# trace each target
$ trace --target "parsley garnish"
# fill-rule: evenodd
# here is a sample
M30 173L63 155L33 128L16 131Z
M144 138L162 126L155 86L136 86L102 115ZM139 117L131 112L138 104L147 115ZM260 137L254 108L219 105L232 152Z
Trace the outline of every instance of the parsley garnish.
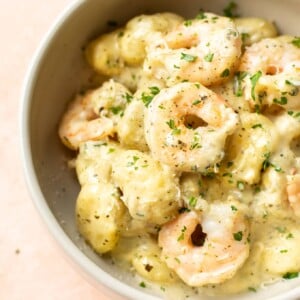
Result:
M186 22L185 20L183 24L187 27L192 25L192 20L186 20Z
M300 48L300 37L295 37L291 42L293 45L299 48Z
M238 15L234 12L237 8L237 4L235 2L231 1L223 10L224 15L227 17L231 18L238 17Z
M252 292L256 292L257 290L253 287L248 287L248 290Z
M202 101L198 99L196 100L192 103L192 105L196 105L202 102Z
M146 286L146 285L143 281L141 282L140 282L139 286L143 288L147 287Z
M200 20L204 19L208 18L207 17L202 9L201 11L200 9L198 16L197 14L196 19Z
M278 104L283 105L287 104L288 101L286 97L282 97L279 99L274 98L273 101L274 103Z
M237 181L237 188L242 191L242 189L243 191L245 187L244 182L240 181Z
M188 54L184 53L181 53L181 55L180 59L183 60L187 61L188 62L192 62L197 61L195 60L199 57Z
M237 211L238 209L234 206L232 205L231 207L232 211Z
M170 127L168 128L172 129L172 134L177 135L181 133L181 130L178 128L177 128L173 119L171 119L165 123Z
M288 272L282 276L282 278L287 279L293 279L298 277L299 273L300 272Z
M195 207L197 203L197 198L192 196L189 200L189 204L191 207Z
M221 74L221 76L222 78L227 77L230 75L230 70L229 69L225 69Z
M115 115L121 114L121 116L123 112L123 108L120 106L114 106L116 107L112 107L111 106L110 111Z
M242 231L239 231L235 233L234 232L233 236L236 241L241 241L243 239L243 235Z
M255 100L255 88L257 83L259 79L262 75L262 73L263 72L259 71L258 72L251 76L250 78L252 86L251 89L251 95L253 100Z
M208 53L208 54L204 56L204 60L208 62L212 62L214 55L214 53Z
M152 100L153 100L154 96L158 94L160 91L160 89L158 87L154 86L153 87L149 87L150 93L151 94L148 94L144 92L143 92L141 96L141 100L142 100L146 107L148 107Z
M186 226L183 226L182 230L181 228L181 233L179 237L178 236L177 241L180 241L184 239L184 234L187 228Z
M264 154L265 160L263 162L262 167L262 171L265 171L267 168L271 166L272 167L278 172L282 172L282 171L281 167L277 166L274 164L270 162L270 158L271 154L270 152Z
M133 97L133 96L127 93L126 93L124 97L126 99L127 103L130 103L132 101Z
M254 129L258 128L262 128L262 124L261 124L257 123L259 124L255 124L250 128Z
M243 79L247 76L248 73L246 72L238 72L237 74L236 72L235 81L235 87L234 85L235 90L235 94L237 97L241 97L243 93L241 84L242 84Z

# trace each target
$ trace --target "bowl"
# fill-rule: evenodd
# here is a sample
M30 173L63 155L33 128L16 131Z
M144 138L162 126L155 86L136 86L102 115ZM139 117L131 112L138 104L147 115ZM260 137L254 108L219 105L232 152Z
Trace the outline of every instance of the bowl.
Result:
M76 197L79 190L79 186L73 173L67 168L67 161L70 155L61 144L57 136L58 123L66 107L66 103L85 85L89 83L91 73L83 58L82 49L87 42L101 33L110 30L109 25L111 20L123 24L132 17L142 13L149 13L171 11L187 17L193 17L200 8L221 14L228 2L220 0L204 1L187 0L183 1L161 0L144 1L140 0L112 0L108 1L100 0L80 0L73 3L62 13L44 39L33 60L25 81L23 92L21 119L21 128L23 163L27 182L36 207L51 233L62 248L69 259L95 284L103 284L122 295L131 299L140 299L149 300L160 299L160 295L153 290L140 288L130 276L93 252L79 236L76 228L74 210ZM244 0L238 2L240 13L245 16L255 16L275 20L280 31L298 35L300 0L258 0L248 1ZM231 296L230 299L258 300L263 299L300 299L300 279L293 280L274 284L268 288L260 290L256 293L248 293L236 296Z

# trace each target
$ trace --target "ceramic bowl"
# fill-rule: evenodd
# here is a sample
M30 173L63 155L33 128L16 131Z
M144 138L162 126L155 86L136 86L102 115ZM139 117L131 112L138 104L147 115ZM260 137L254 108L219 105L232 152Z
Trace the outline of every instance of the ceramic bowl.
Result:
M123 24L132 17L142 13L149 13L171 11L187 17L192 17L202 8L219 14L229 1L215 0L208 1L194 0L175 1L171 0L87 0L76 1L63 12L44 39L34 58L26 79L23 93L21 131L24 167L29 188L35 204L42 218L55 238L67 255L84 274L96 284L103 284L127 298L149 300L160 299L161 296L150 289L142 289L123 271L118 269L107 261L94 253L80 238L76 229L74 210L76 197L79 190L79 186L73 173L68 168L66 163L70 155L60 143L57 133L58 123L67 103L88 81L90 77L90 72L83 58L82 49L88 41L103 32L111 30L107 24L111 19ZM250 1L240 0L238 4L240 13L245 16L256 16L276 21L279 31L299 35L299 22L300 0L254 0ZM300 299L300 278L282 283L274 284L270 287L253 293L229 297L233 299L255 300L264 299Z

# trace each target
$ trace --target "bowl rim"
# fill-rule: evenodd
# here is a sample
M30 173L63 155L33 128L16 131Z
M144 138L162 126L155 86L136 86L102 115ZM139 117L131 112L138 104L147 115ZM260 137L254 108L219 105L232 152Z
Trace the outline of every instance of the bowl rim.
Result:
M80 269L84 271L85 278L97 288L96 282L100 283L120 295L134 299L157 300L160 298L152 296L141 291L122 282L103 270L95 263L86 256L73 242L67 235L61 227L49 207L39 185L37 176L35 172L31 150L30 125L30 115L32 98L37 79L43 62L47 54L47 49L51 44L54 37L58 34L60 29L63 25L86 1L84 0L74 0L66 6L54 21L41 41L30 62L26 73L21 92L21 99L19 124L21 157L23 172L28 190L35 207L44 223L54 239L63 251L67 260L75 267L79 265Z
M47 49L51 44L54 37L58 34L59 30L63 25L79 8L87 2L84 0L72 0L58 15L40 42L31 60L27 69L21 90L21 103L19 111L19 121L20 147L22 166L26 184L29 194L40 217L56 243L63 251L63 255L72 266L81 270L81 274L94 286L98 289L97 283L99 283L110 289L119 295L127 297L131 299L160 300L160 298L150 295L122 282L103 270L80 250L66 234L53 214L48 205L39 185L37 176L35 172L31 150L30 125L30 112L33 93L42 64L47 54ZM269 300L285 300L297 299L300 295L300 287L296 287L279 295L273 296Z

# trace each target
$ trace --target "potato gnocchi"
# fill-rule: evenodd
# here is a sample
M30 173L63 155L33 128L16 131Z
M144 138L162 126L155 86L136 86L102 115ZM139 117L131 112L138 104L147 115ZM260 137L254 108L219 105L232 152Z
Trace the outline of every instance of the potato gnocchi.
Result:
M136 275L140 288L160 286L162 294L177 284L191 292L220 295L254 291L276 281L296 278L300 271L300 222L300 79L300 36L279 36L275 25L267 20L256 18L231 18L201 11L194 19L186 19L170 12L136 16L123 27L102 35L88 44L85 51L86 59L95 72L108 78L99 86L75 97L62 118L59 128L59 136L66 146L76 151L75 167L81 188L76 205L76 215L79 232L97 253L109 255L114 262Z

